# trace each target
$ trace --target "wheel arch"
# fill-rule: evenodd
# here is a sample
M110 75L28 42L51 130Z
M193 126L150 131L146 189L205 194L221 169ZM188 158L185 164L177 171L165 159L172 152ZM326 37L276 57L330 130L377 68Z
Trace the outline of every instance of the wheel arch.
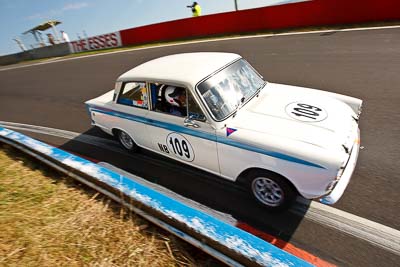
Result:
M293 184L291 180L284 176L278 173L267 169L256 167L252 167L247 169L246 169L239 174L236 181L239 185L245 185L249 182L249 174L256 171L261 171L273 174L282 178L288 182L290 186L294 189L297 194L299 194L299 192L295 185Z
M122 131L129 135L130 138L134 141L137 146L138 144L134 137L127 131L121 128L117 127L113 127L111 130L112 133L115 139L116 137L118 140L118 135L117 137L118 132Z

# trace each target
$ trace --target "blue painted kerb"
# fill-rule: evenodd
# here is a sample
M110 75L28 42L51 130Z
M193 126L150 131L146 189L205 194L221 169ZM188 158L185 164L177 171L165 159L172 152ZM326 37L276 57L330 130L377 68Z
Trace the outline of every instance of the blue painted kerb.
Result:
M57 148L51 146L17 132L4 128L0 127L0 135L15 142L26 146L33 150L44 154L65 165L69 166L89 175L94 178L125 193L137 201L165 215L178 221L194 231L226 247L263 266L312 266L312 265L280 249L261 239L233 226L218 220L210 215L187 206L178 201L140 184L108 169Z

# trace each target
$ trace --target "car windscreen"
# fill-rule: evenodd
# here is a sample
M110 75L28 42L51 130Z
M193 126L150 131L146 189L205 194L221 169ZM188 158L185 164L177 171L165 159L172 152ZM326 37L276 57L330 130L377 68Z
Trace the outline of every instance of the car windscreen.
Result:
M231 114L243 103L252 97L265 83L258 73L244 60L241 59L221 70L202 82L197 87L203 101L211 112L214 117L217 121L223 120Z

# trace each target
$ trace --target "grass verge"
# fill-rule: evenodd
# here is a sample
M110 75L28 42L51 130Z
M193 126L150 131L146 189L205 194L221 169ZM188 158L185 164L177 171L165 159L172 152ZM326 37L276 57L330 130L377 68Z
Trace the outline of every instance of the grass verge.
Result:
M204 253L158 228L87 187L44 166L11 147L0 143L0 266L215 266L222 265Z

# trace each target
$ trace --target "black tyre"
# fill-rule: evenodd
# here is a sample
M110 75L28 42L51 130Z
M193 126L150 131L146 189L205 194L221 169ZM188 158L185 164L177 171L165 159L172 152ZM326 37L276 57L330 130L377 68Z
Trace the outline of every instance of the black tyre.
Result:
M283 177L271 172L259 170L254 170L249 173L247 177L247 189L250 191L257 202L266 208L272 211L275 211L287 209L293 202L297 195L296 191L290 183Z
M135 142L133 140L126 132L119 130L117 131L116 132L116 136L118 140L124 148L130 151L135 152L139 150L139 148Z

